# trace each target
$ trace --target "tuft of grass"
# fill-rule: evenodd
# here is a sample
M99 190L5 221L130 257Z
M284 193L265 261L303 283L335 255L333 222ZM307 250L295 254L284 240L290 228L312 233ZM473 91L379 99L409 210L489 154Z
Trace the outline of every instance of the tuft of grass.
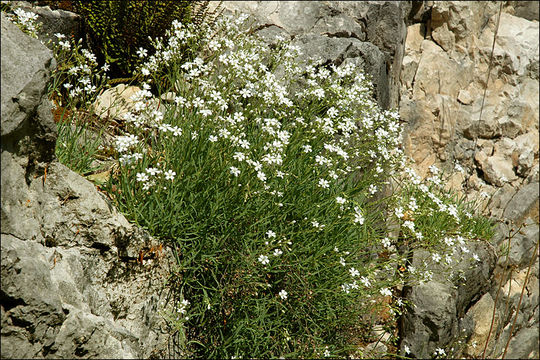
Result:
M74 171L83 174L97 170L99 166L94 165L97 156L100 152L102 143L101 139L103 134L103 129L95 132L89 127L88 123L83 117L79 117L73 115L64 119L57 123L58 133L58 140L56 146L56 155L59 161Z

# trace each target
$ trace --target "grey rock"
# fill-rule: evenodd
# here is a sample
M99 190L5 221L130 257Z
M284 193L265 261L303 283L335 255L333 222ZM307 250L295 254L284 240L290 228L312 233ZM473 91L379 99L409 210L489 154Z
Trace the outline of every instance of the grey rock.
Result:
M430 358L435 348L440 347L440 344L447 344L458 330L458 322L456 314L456 303L457 291L447 285L434 281L405 290L404 294L414 305L403 317L400 324L401 333L403 334L402 343L409 345L411 352L411 356L421 358Z
M277 38L282 38L290 41L290 34L282 28L278 26L274 25L264 25L260 26L256 33L264 41L268 44L275 44Z
M538 217L539 196L539 182L534 182L526 185L519 190L508 203L504 211L504 216L505 218L513 221L517 225L527 217L532 215L533 216Z
M171 250L153 251L143 265L136 261L140 251L148 251L161 245L145 231L129 223L91 183L54 160L56 131L45 93L46 82L54 65L50 51L37 41L28 37L7 21L2 13L2 63L1 226L1 357L8 358L60 357L65 358L140 358L165 356L169 339L166 323L160 313L165 310L161 303L165 298L163 284L173 259Z
M362 23L358 23L351 18L340 14L341 15L323 18L319 19L309 33L325 35L331 37L351 38L355 38L361 41L366 41L365 25Z
M403 296L412 303L412 307L407 310L400 321L400 326L402 337L402 345L408 345L413 356L421 358L430 358L436 348L444 348L455 339L462 336L469 337L473 332L473 323L471 317L466 316L467 310L475 303L489 290L491 275L495 267L496 255L487 244L477 241L468 243L469 253L461 253L461 260L451 267L455 277L448 277L448 273L442 265L433 266L434 277L432 281L404 289ZM418 250L414 252L413 265L417 266L430 256L428 252ZM484 261L478 262L472 258L473 254L477 254Z
M45 87L55 63L51 52L38 41L27 36L8 20L3 12L1 18L2 33L1 70L2 91L1 110L2 121L1 126L2 148L29 155L30 159L42 162L50 161L54 156L54 147L56 139L56 127L50 115L50 104L44 96L45 92Z
M538 358L539 352L538 348L539 342L539 336L538 329L529 327L521 330L514 335L511 339L509 344L508 351L505 358L512 359Z
M304 61L308 58L319 57L339 65L343 60L348 58L362 66L371 76L376 90L375 95L379 104L384 108L397 107L400 75L404 44L407 31L405 20L412 6L407 2L378 1L374 2L283 1L275 2L254 1L252 2L226 2L222 5L230 12L239 11L253 15L256 20L256 26L264 38L271 38L285 31L288 35L283 38L293 38L295 42L301 44L305 54L300 61ZM347 55L343 57L344 51L352 41L353 45Z
M396 108L399 103L399 82L401 71L401 66L404 56L404 45L407 34L407 29L405 20L411 10L411 2L404 2L387 1L379 3L373 3L367 14L367 40L381 49L388 56L387 69L389 97L387 107Z
M386 56L374 45L370 43L360 41L354 38L333 38L325 36L312 34L297 37L292 43L299 47L302 53L298 60L301 65L307 64L309 60L320 59L323 64L333 64L337 66L351 62L366 72L373 79L375 98L381 107L386 108L389 106L389 82L386 70Z
M78 14L60 9L53 10L48 6L35 6L25 1L15 1L11 8L20 8L28 12L32 12L38 15L37 21L41 26L38 37L45 45L50 46L48 41L57 42L58 40L54 34L59 33L64 34L68 39L72 37L78 39L82 37L83 33L83 28L82 19Z
M525 226L517 233L513 236L511 243L510 249L507 260L505 255L500 257L498 264L502 266L508 262L508 266L516 266L520 269L529 264L532 256L534 256L533 252L539 237L539 226L531 221L529 220L524 224Z
M143 267L135 261L139 251L159 244L146 233L131 225L107 203L90 183L60 164L54 162L49 165L49 176L43 189L42 178L34 179L24 192L25 181L19 192L3 193L1 209L5 209L6 197L11 198L7 219L2 220L2 290L4 314L8 333L2 337L7 343L28 340L25 350L28 354L35 350L30 343L40 342L39 353L31 356L44 356L49 353L62 357L84 356L103 357L146 357L156 349L164 349L167 337L162 328L164 324L158 312L164 310L155 303L163 298L161 285L168 268L168 257L156 264ZM80 345L76 339L88 333L99 338L83 340ZM10 347L3 347L4 355L12 357L19 353L8 351ZM3 153L2 165L15 161ZM103 341L111 346L96 346ZM18 164L10 164L7 168L15 168Z
M490 289L490 282L491 276L496 265L496 255L491 246L483 242L473 242L468 245L470 253L464 254L461 262L454 267L454 272L463 272L465 280L458 282L454 281L454 285L458 287L458 297L456 303L456 307L457 315L462 318L466 310L473 304L480 299L482 295ZM481 260L479 262L473 259L473 254L476 254Z
M539 10L540 4L536 1L511 1L509 2L514 8L516 16L524 18L528 20L533 20L540 21Z

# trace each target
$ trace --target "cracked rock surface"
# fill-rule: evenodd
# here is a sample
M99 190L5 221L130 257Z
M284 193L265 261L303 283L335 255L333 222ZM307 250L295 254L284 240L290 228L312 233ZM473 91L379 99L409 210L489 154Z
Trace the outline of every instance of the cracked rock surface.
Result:
M167 248L159 259L142 265L135 260L139 251L158 245L157 241L139 228L131 224L111 206L110 202L93 184L56 161L54 155L56 129L45 93L46 83L55 64L51 52L38 41L27 36L1 14L2 43L1 212L1 358L89 358L142 358L166 353L168 337L159 302L166 296L162 290L171 254Z

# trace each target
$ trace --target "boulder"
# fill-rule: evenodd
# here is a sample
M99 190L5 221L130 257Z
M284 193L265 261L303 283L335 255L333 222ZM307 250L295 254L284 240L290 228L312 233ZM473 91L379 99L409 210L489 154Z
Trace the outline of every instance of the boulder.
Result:
M56 130L46 92L46 85L54 64L51 52L38 41L27 36L7 20L2 12L2 64L1 221L1 357L6 358L58 357L63 358L141 358L168 354L169 332L163 314L167 310L162 303L167 295L163 286L173 259L171 251L138 227L129 223L112 205L109 199L92 184L54 159Z
M526 185L519 190L507 204L504 211L504 217L512 221L515 225L519 225L521 223L527 218L532 218L538 224L539 190L539 182L534 182Z
M496 330L501 321L499 312L497 311L493 314L495 303L490 293L486 293L477 303L472 306L467 315L471 317L474 323L473 333L467 343L468 345L465 350L464 355L474 358L480 358L482 355L484 347L489 335L489 348L491 349L493 345L495 336L491 336L490 331Z
M402 346L408 346L411 352L409 356L420 358L430 358L436 348L441 344L447 344L456 333L459 326L456 316L456 304L455 300L457 295L456 291L447 285L434 281L422 285L416 286L404 293L409 300L415 305L405 314L400 325L401 333L406 335L402 337Z
M7 19L3 12L1 16L2 36L2 69L1 73L2 89L1 112L2 119L1 128L2 148L28 156L30 163L51 161L54 155L54 149L57 135L56 126L50 116L50 103L42 100L50 74L56 65L52 53L37 40L26 35Z
M481 242L471 242L467 245L470 252L465 254L458 250L459 258L452 267L449 275L449 269L442 265L434 265L430 268L434 273L433 280L416 286L404 288L403 294L412 304L400 320L401 345L402 349L406 345L411 349L411 356L421 358L430 358L436 348L445 348L457 338L468 337L474 332L474 321L468 313L470 306L478 301L490 288L490 278L496 264L496 256L489 246ZM416 250L413 257L413 265L419 268L424 261L429 261L430 256L428 252L421 250ZM474 260L473 253L484 260L480 262Z
M112 88L106 90L97 97L93 105L93 112L101 118L117 118L134 109L134 102L131 98L138 92L142 90L136 86L128 86L124 84L120 84Z
M539 11L540 4L536 1L509 1L510 5L514 8L514 14L515 16L524 18L531 21L535 20L538 21L540 20Z

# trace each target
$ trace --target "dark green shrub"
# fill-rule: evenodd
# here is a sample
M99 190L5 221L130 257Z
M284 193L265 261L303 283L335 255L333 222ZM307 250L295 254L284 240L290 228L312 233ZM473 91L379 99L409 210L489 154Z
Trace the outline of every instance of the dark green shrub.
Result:
M83 17L89 45L98 58L100 63L106 62L111 65L111 78L130 77L137 65L142 59L137 54L138 48L151 49L149 37L154 39L162 37L175 19L188 24L191 20L191 12L196 2L180 0L75 0L75 7L78 13Z

